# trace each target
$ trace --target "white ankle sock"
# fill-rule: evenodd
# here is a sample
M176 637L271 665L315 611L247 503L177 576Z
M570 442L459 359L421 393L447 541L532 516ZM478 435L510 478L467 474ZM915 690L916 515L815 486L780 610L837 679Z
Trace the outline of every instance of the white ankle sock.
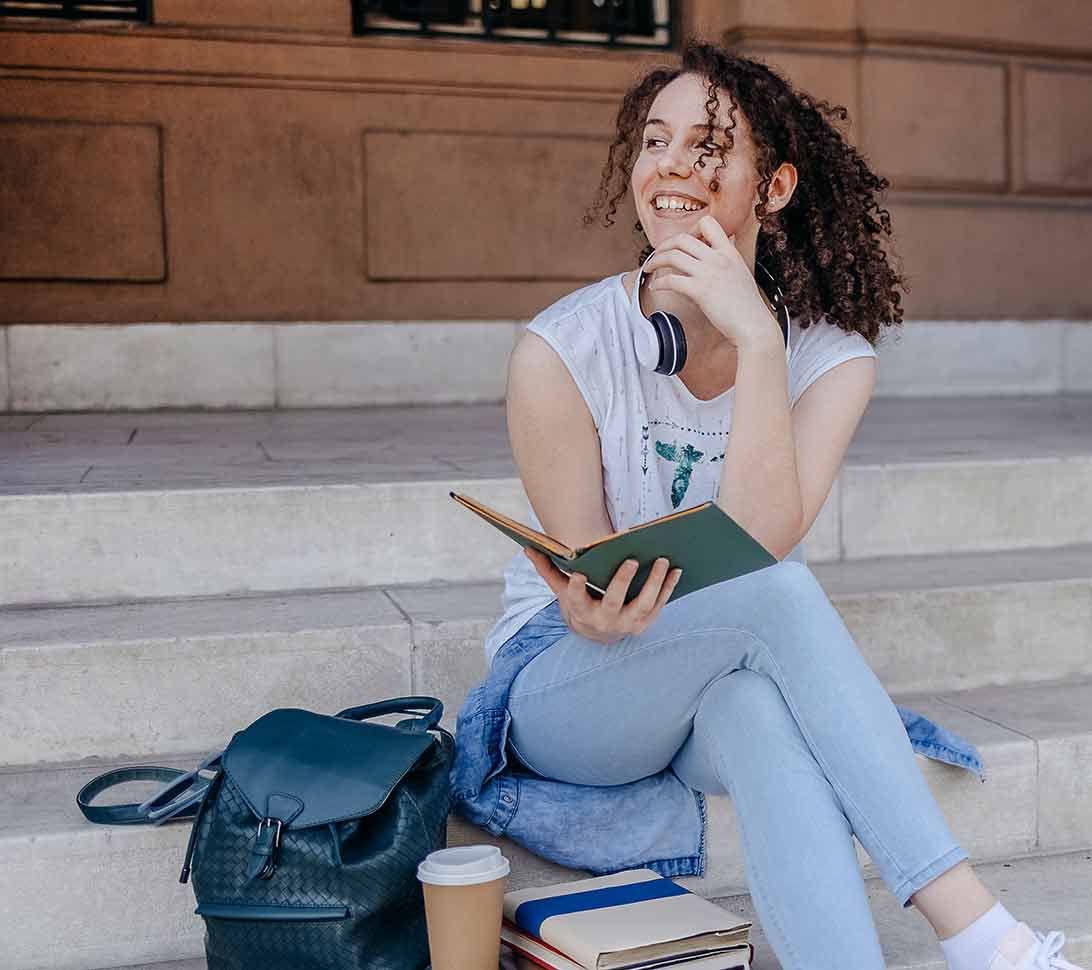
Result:
M957 934L940 942L949 970L988 970L990 961L1001 940L1018 922L999 900L994 906Z

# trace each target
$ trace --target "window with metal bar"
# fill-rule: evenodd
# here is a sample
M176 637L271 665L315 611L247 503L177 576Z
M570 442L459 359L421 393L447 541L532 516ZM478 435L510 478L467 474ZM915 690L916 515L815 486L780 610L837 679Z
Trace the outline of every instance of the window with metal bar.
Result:
M78 20L97 20L150 22L151 12L151 0L0 0L0 18L44 18Z
M536 41L557 44L579 44L613 47L644 48L671 48L676 0L352 0L353 34L406 34L506 41Z

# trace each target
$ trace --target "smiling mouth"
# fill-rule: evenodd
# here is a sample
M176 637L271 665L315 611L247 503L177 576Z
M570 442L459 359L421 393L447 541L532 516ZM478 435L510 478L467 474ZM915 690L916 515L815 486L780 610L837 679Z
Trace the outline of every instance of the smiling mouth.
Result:
M703 206L697 209L690 210L679 208L658 208L652 205L652 210L657 217L672 217L677 218L683 216L698 215L705 211L707 207Z
M689 215L705 211L708 207L707 203L702 203L695 200L687 200L690 207L676 206L657 206L654 198L649 203L650 207L657 216L668 216Z

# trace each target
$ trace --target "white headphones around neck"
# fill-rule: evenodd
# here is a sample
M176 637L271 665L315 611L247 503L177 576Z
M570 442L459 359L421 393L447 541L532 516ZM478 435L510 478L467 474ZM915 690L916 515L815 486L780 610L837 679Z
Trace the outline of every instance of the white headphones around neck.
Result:
M638 360L643 367L668 376L679 373L686 364L686 342L684 330L678 318L670 312L657 310L646 318L640 308L640 289L644 274L644 269L654 252L641 264L632 292L630 302L634 324L634 344ZM786 347L786 358L790 355L789 336L789 316L780 287L762 264L756 261L756 265L767 277L774 290L774 295L771 299L776 311L784 316L784 321L779 320Z

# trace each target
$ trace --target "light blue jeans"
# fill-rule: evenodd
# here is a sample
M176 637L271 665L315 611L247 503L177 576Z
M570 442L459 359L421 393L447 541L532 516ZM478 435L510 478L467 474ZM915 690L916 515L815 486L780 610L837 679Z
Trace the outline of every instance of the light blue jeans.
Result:
M913 893L968 856L954 837L926 781L898 712L811 570L800 562L786 561L695 592L667 605L645 631L610 646L569 631L528 663L514 680L509 696L509 747L531 771L563 782L590 785L621 785L670 767L691 788L731 797L743 846L748 884L756 912L774 952L786 970L882 970L885 964L852 839L855 834L904 908Z

